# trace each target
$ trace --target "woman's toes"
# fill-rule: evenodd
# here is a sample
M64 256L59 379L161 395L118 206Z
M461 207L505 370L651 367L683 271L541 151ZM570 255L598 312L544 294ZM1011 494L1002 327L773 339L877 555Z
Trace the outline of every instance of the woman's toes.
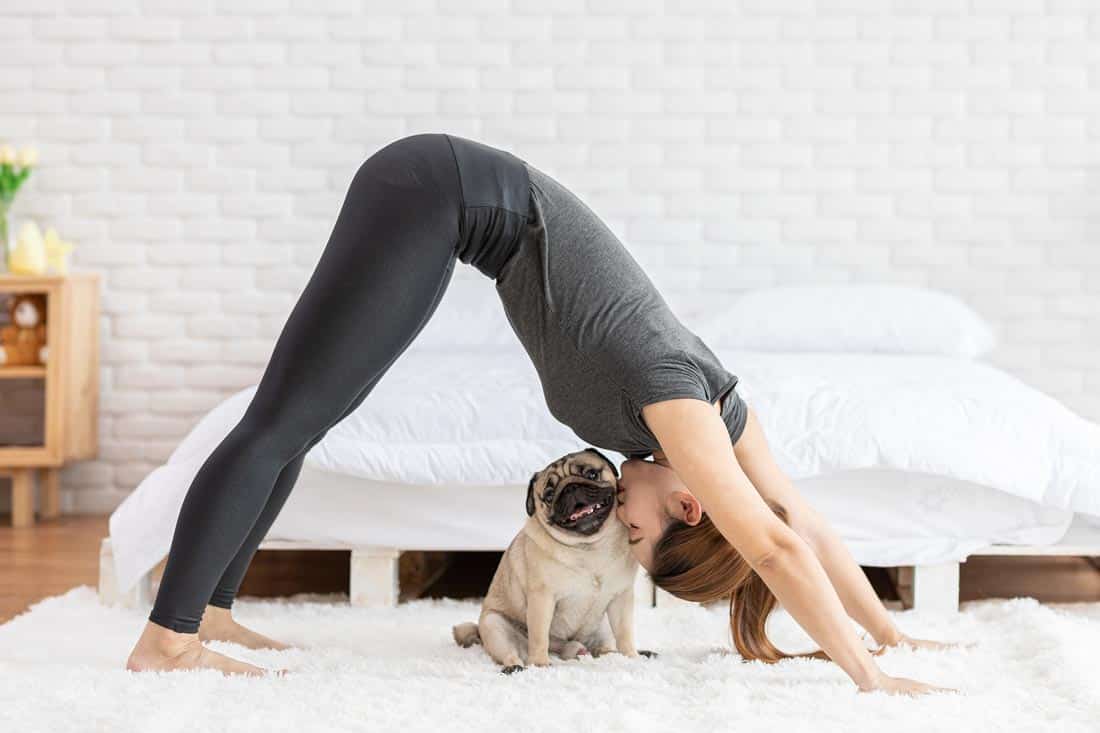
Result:
M228 675L240 675L259 676L267 673L264 669L209 650L197 642L178 653L173 655L160 653L155 650L135 650L127 661L127 669L136 672L157 671L162 672L182 670L213 669Z
M267 670L205 649L201 664L193 668L202 668L215 669L227 675L263 676L269 672Z
M200 627L200 639L207 641L221 641L233 643L252 649L263 649L284 650L292 648L291 646L270 638L232 621L232 622Z

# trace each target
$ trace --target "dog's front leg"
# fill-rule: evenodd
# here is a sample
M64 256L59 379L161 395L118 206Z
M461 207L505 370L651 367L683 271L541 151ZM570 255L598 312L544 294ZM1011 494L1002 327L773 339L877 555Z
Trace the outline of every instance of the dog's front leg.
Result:
M555 598L544 590L540 589L529 593L527 600L528 663L537 666L546 666L550 665L549 654L550 629L555 607Z
M638 652L635 647L634 634L634 594L633 585L629 587L613 599L608 606L607 615L616 643L616 648L618 652L629 657L638 657Z

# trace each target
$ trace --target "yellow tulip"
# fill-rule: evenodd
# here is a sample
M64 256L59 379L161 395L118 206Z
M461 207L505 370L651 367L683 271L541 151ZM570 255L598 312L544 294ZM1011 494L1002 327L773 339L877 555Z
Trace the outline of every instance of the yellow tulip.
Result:
M33 147L26 147L21 152L19 160L20 165L24 167L31 167L37 164L38 160L38 151Z
M5 145L0 146L0 164L10 164L15 162L16 156L15 150L9 145L5 144Z

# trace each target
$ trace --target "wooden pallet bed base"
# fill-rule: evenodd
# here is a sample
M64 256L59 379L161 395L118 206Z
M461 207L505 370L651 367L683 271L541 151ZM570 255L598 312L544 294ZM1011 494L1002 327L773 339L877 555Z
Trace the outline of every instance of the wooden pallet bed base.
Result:
M260 544L260 550L345 550L351 552L349 598L352 605L365 607L392 606L398 603L398 561L401 550L390 548L359 548L336 544L271 540ZM959 562L893 567L890 571L901 599L901 608L931 613L956 613L959 608ZM1100 557L1100 529L1076 520L1058 544L1040 546L992 545L974 552L970 556L1074 556L1090 558ZM109 538L101 544L99 594L103 602L135 607L152 603L152 582L149 573L130 591L121 594L115 581L114 565ZM642 606L671 605L685 602L654 586L644 572L639 571L635 590L637 603Z
M351 552L349 584L349 600L352 605L366 607L395 606L398 599L398 560L400 551L389 548L353 548L346 545L326 543L294 542L274 540L261 543L259 550L342 550ZM113 553L109 537L101 541L98 591L101 601L110 605L122 605L128 607L151 605L153 597L152 573L145 574L134 587L124 592L119 589L115 574Z
M349 601L353 606L368 607L391 607L397 605L399 597L398 566L401 551L393 548L363 547L352 547L342 544L272 540L267 540L260 544L259 550L326 550L347 551L351 553L349 577ZM136 608L151 605L153 598L152 574L147 572L132 589L124 592L119 589L116 579L113 554L110 539L106 538L101 541L98 592L102 603ZM654 587L644 572L639 572L635 588L636 600L642 606L654 606Z
M959 608L959 580L960 564L955 562L941 564L896 568L894 580L904 607L934 613L956 613ZM990 545L971 553L969 557L997 556L1002 557L1084 557L1096 564L1095 558L1100 557L1100 527L1090 525L1076 518L1060 541L1050 545Z

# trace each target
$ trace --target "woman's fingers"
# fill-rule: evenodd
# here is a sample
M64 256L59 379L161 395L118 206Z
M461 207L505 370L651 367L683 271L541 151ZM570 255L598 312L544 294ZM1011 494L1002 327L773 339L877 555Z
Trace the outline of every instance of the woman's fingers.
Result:
M971 648L976 646L976 642L965 643L959 642L943 642L932 640L917 639L903 635L898 643L907 645L915 649L924 649L943 650L961 648Z
M883 675L877 686L865 691L881 691L893 695L903 694L913 696L936 692L952 692L957 693L958 689L936 686L911 679L899 677L892 677Z

